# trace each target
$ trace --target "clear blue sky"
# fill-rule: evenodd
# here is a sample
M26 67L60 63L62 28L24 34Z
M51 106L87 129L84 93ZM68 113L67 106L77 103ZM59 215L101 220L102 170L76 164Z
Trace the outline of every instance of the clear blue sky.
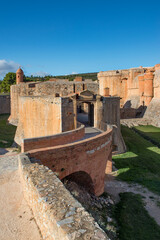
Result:
M46 73L56 75L69 74L73 72L79 73L86 72L93 72L142 66L151 66L160 63L160 0L154 1L106 0L74 0L38 1L32 0L22 1L15 1L1 1L0 12L0 74L2 75L7 71L16 69L18 65L22 66L26 74L39 73Z

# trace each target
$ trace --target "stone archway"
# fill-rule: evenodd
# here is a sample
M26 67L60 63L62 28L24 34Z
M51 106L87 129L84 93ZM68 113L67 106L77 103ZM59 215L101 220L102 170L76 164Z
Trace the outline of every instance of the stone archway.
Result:
M75 172L69 175L62 179L60 180L63 182L67 180L72 181L70 182L74 182L83 187L89 192L94 194L95 193L94 190L94 185L92 179L89 174L83 171L77 171L79 172Z
M91 126L94 127L95 113L95 107L96 99L96 95L91 92L87 90L86 90L77 95L77 99L76 97L77 105L77 120L87 126Z

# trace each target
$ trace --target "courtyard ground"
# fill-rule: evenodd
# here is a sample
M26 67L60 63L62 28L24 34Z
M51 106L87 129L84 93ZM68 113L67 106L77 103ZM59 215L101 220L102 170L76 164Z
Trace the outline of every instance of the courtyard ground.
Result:
M0 115L0 240L40 240L42 239L38 228L35 221L32 213L23 195L23 186L22 186L18 170L18 159L17 150L10 147L13 143L14 134L15 134L16 127L8 124L7 120L9 116L8 114L3 114L5 115Z
M18 156L14 153L12 156L12 152L7 151L8 156L4 154L4 150L0 148L0 240L40 240L42 239L38 228L35 221L32 213L23 195L23 186L22 186L18 170Z

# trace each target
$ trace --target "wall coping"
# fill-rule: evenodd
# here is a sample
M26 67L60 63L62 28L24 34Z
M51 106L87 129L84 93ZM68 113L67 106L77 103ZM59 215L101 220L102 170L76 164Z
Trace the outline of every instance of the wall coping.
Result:
M49 168L42 165L37 164L31 164L30 160L27 155L23 154L19 154L19 168L21 176L24 186L24 194L27 201L33 212L36 221L41 231L43 239L52 240L74 240L79 239L84 240L88 239L97 240L110 240L106 234L99 226L92 217L82 206L70 193L63 184L54 173Z
M31 138L26 138L22 139L22 143L26 142L25 141L29 142L29 141L33 142L31 141L36 141L40 140L54 138L52 139L62 136L69 135L80 130L85 128L86 127L82 124L79 126L79 123L77 123L79 127L77 128L76 129L64 132L52 135L43 136Z
M79 140L75 142L69 143L62 145L55 146L51 147L47 147L38 149L33 149L35 150L28 151L28 153L33 153L39 151L43 151L55 149L65 148L78 145L85 143L89 143L97 139L102 138L107 135L111 135L112 131L112 129L110 129L106 131L99 134L99 135L91 137L92 138L88 138L83 140Z

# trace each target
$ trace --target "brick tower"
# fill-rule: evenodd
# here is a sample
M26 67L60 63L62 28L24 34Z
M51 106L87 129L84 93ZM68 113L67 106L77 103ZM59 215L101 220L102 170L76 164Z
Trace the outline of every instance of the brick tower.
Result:
M23 81L23 74L24 74L22 69L20 67L16 72L16 84L22 83Z

